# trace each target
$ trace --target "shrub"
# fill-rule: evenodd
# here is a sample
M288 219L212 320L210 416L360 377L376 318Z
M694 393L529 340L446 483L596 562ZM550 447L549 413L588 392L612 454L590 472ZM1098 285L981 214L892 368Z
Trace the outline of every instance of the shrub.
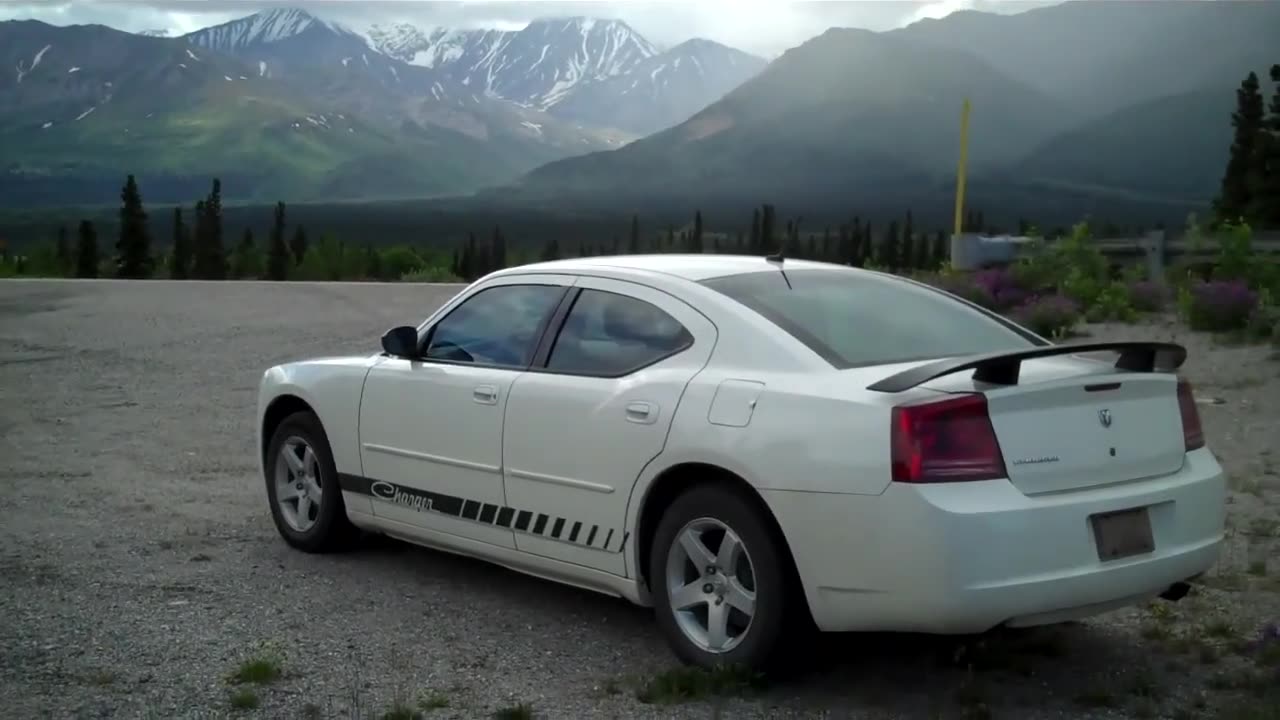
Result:
M1162 282L1141 280L1129 284L1127 288L1129 303L1133 309L1142 312L1160 312L1165 308L1170 298L1169 287Z
M972 284L979 288L984 298L989 297L994 309L1003 310L1014 308L1022 305L1030 298L1031 294L1012 269L998 268L977 271L972 277Z
M1193 330L1220 332L1246 329L1249 324L1250 317L1258 306L1258 294L1241 280L1194 283L1186 289L1180 303L1187 322Z
M1033 298L1011 313L1012 320L1045 337L1059 337L1070 333L1080 321L1080 307L1074 300L1061 295L1048 295Z
M1092 305L1089 305L1084 317L1090 322L1104 322L1109 321L1130 322L1136 319L1136 313L1131 302L1129 290L1124 284L1117 282L1109 285L1095 295Z
M975 282L971 276L960 274L942 274L921 280L939 289L956 295L987 309L996 309L997 305L995 296L986 287Z

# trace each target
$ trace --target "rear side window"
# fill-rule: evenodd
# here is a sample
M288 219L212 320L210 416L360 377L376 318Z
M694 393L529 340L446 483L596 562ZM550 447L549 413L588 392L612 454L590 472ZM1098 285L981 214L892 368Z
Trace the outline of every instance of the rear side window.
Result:
M839 368L844 368L1027 348L1044 344L1000 318L937 291L896 278L836 269L800 269L781 272L772 269L705 280L703 284L755 310Z
M608 377L620 377L676 354L693 344L693 337L683 325L658 307L636 298L585 288L575 301L552 348L546 369L553 372Z

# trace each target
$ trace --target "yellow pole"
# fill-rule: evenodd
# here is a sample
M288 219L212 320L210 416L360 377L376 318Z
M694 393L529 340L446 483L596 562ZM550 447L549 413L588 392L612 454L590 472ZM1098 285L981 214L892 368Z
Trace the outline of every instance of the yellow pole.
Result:
M954 212L954 236L960 236L963 226L962 221L966 183L966 175L969 121L971 105L967 97L963 104L960 133L960 151L958 167L957 185Z

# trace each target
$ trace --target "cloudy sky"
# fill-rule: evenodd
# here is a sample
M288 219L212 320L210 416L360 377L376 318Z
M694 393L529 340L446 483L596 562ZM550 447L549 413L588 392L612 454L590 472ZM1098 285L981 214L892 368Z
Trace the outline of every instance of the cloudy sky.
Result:
M16 18L38 19L55 24L99 23L129 31L167 29L177 34L244 16L270 6L302 7L324 17L360 28L376 23L406 21L423 26L435 25L519 29L536 17L575 15L621 18L656 44L673 44L695 36L706 37L769 57L834 26L866 28L876 30L898 27L925 17L940 17L963 8L1007 13L1055 3L1049 0L876 0L788 2L784 0L669 0L662 2L605 0L512 2L495 0L296 0L287 3L252 0L0 0L0 20Z

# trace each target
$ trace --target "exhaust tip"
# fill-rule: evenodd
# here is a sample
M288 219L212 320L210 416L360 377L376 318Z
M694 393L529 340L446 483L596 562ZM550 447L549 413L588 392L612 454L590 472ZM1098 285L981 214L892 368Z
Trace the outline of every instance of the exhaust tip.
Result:
M1190 592L1191 586L1188 582L1182 581L1178 581L1169 586L1166 590L1159 595L1160 598L1172 602L1176 602L1180 600Z

